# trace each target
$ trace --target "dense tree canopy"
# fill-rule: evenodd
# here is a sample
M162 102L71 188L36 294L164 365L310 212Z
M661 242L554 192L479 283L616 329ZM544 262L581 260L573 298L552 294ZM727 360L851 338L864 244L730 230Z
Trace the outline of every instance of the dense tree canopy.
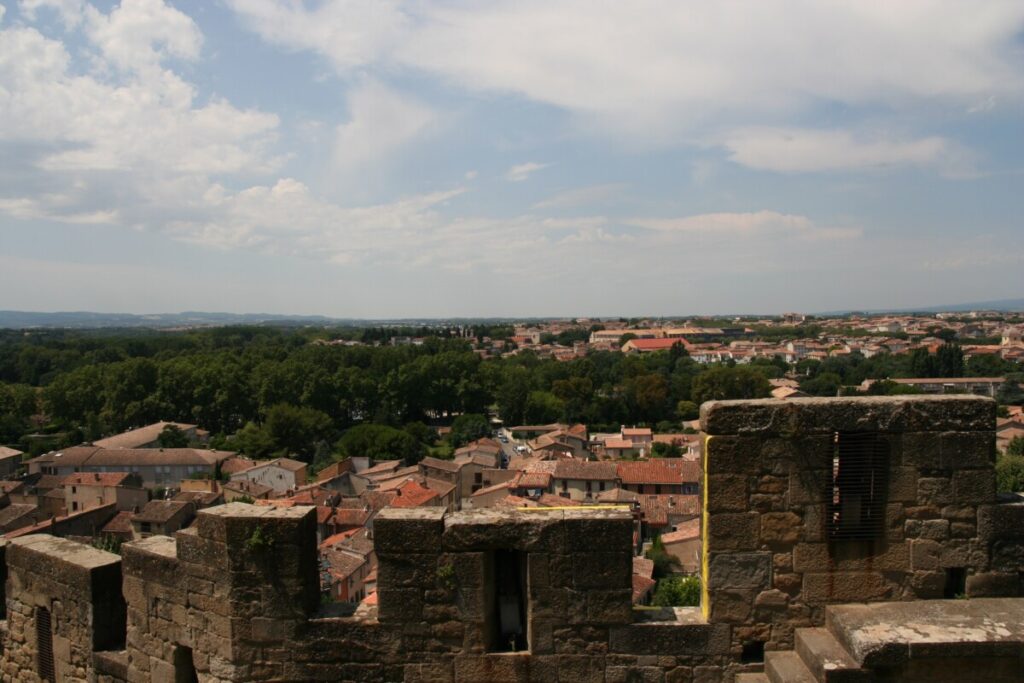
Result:
M754 398L769 395L769 379L791 369L783 359L759 359L747 365L700 365L680 345L666 351L637 355L598 351L564 363L526 351L500 359L482 359L470 346L477 338L509 336L512 328L482 325L469 328L434 329L414 328L311 328L229 327L180 332L126 331L0 331L0 442L28 450L72 444L161 420L194 423L214 433L214 444L259 457L285 455L318 461L346 455L381 455L416 460L437 440L432 425L453 424L459 444L488 433L488 415L495 412L509 426L528 423L584 422L594 431L616 430L623 424L647 425L666 431L696 417L700 402L713 399ZM961 349L947 344L933 353L864 356L852 354L796 364L803 391L820 396L846 392L866 379L897 378L945 372L970 376L1006 376L1011 379L999 392L1003 403L1020 402L1021 366L990 355L964 361ZM389 345L388 339L431 333L421 345ZM890 382L875 382L873 394L910 390ZM379 344L354 346L318 343L336 339L353 339ZM589 331L578 327L555 342L572 343ZM26 439L26 434L52 434L51 440Z

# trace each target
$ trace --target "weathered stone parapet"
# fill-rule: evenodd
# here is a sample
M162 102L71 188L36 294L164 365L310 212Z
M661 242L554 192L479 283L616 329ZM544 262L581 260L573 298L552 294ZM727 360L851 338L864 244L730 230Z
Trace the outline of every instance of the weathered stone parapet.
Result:
M994 429L996 403L990 398L961 395L929 396L771 399L732 401L713 401L703 404L700 411L702 431L710 435L782 435L791 437L840 431L927 432L956 432L989 431Z
M121 562L117 555L67 540L46 535L30 535L11 540L6 549L6 563L8 575L8 637L5 642L4 670L12 668L18 672L18 680L38 680L41 670L51 668L57 680L85 680L94 676L93 655L95 651L122 647L125 630L125 604L121 592ZM52 652L52 657L40 658L40 649ZM50 640L48 644L40 643L41 638Z
M267 661L267 654L281 649L302 630L320 603L315 542L315 514L312 507L275 508L234 503L200 511L195 526L178 533L175 539L157 536L123 546L125 569L124 591L128 604L127 649L129 680L145 680L170 676L182 668L192 667L204 680L223 681L258 680L280 676L286 661Z
M705 447L706 611L711 622L733 624L733 654L759 641L768 649L792 648L793 628L821 624L824 605L831 603L940 598L953 592L983 595L1010 594L1010 571L1021 555L1019 542L999 545L1013 522L995 506L994 449L995 404L991 399L968 396L897 397L736 401L713 402L702 405L702 425L709 436ZM844 540L833 526L844 496L864 496L868 486L878 511L858 540ZM878 458L868 479L858 474L858 460L839 460L843 445L868 437ZM849 467L858 493L841 493ZM992 566L998 552L999 570Z

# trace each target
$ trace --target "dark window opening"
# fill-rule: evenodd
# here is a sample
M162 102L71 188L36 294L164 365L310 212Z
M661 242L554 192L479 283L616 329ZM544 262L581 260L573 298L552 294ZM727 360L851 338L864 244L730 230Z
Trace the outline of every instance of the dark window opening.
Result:
M37 672L40 680L55 683L55 670L50 609L43 607L37 607L35 618L38 663Z
M761 641L751 641L743 644L741 655L741 663L760 663L764 661L765 642Z
M494 594L491 623L491 640L489 652L519 652L528 651L526 623L526 554L521 552L500 550L495 552L493 558Z
M198 676L194 665L192 648L178 645L175 650L173 657L173 662L175 675L174 679L175 683L198 683Z
M944 598L948 599L952 599L966 595L966 568L960 567L946 568L946 576L944 590Z
M829 538L834 541L849 540L874 540L884 537L888 474L888 443L875 432L840 432L835 435L832 467L827 498L828 510L827 518Z

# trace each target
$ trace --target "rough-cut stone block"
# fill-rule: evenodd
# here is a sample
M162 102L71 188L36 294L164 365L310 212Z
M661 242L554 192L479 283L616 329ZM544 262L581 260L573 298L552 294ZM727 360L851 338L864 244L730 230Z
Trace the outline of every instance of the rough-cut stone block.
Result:
M911 573L909 583L914 596L918 599L935 599L942 598L945 592L946 576L945 572L937 571L919 571Z
M454 669L456 683L479 683L485 681L489 683L529 683L531 658L528 654L493 654L476 656L470 655L463 655L455 658Z
M733 474L712 474L707 477L705 484L708 503L708 512L712 514L724 512L742 512L749 510L749 495L747 483L748 477L743 475Z
M880 572L856 572L809 573L804 575L801 599L808 604L817 603L875 601L893 598L894 589L892 585Z
M712 555L709 564L709 574L708 587L712 590L735 588L746 588L760 590L766 590L771 584L771 570L772 554L768 552L735 552L733 553L720 553Z
M888 501L892 503L898 503L917 504L917 494L918 470L913 467L893 467L890 471L890 478L888 490Z
M898 439L898 450L900 454L900 463L904 466L919 471L930 471L941 470L941 439L939 433L932 431L902 433Z
M382 623L389 622L420 622L423 617L423 597L422 590L415 588L392 588L378 590L378 618Z
M979 538L990 542L999 539L1016 540L1024 542L1024 504L1003 504L999 505L982 505L977 508L977 522Z
M787 505L791 508L796 508L810 504L821 504L826 502L826 496L830 483L830 470L799 470L790 474L789 485L787 492Z
M586 619L589 624L611 625L628 624L632 622L632 592L630 588L615 590L591 590L586 592Z
M451 514L444 519L444 531L441 537L442 548L448 552L492 550L512 550L534 552L564 552L566 540L563 510L541 510L529 513L512 510L482 509Z
M573 584L578 589L596 588L601 589L621 589L630 587L632 568L631 556L629 553L613 552L581 552L572 554L573 578Z
M723 550L756 550L759 545L759 515L755 512L749 513L725 513L709 516L707 521L708 531L708 545L707 552L711 552Z
M425 508L385 508L374 519L374 546L378 553L402 554L407 553L441 553L441 537L444 530L444 507L427 507Z
M729 589L722 589L712 592L709 597L711 602L710 621L714 623L721 623L738 624L747 623L750 618L753 604L757 591L751 590Z
M972 575L967 577L966 588L967 596L972 598L979 597L1019 597L1021 589L1021 578L1019 573L1012 573L986 572Z
M980 431L978 432L948 432L940 435L941 466L945 469L950 470L980 468L990 468L995 464L996 448L994 431Z
M661 655L669 653L678 657L721 654L728 650L729 634L729 627L724 624L690 623L670 623L635 624L612 628L610 632L610 652L638 655Z
M922 505L943 506L948 505L954 502L952 482L949 478L941 477L936 478L922 478L918 480L918 487L917 504Z
M996 490L994 470L988 469L984 470L964 470L955 472L953 476L953 483L955 500L959 504L985 504L994 502L996 498Z
M761 440L755 437L715 436L705 440L705 461L708 474L725 474L752 473L758 466Z
M801 535L803 521L800 516L792 512L771 512L760 515L760 541L773 547L789 546L797 542Z
M945 541L949 536L950 522L945 519L937 519L935 520L925 520L921 521L920 538L939 541Z
M579 510L567 509L563 513L566 552L583 552L597 550L628 553L632 552L632 516L628 510Z
M803 398L782 400L768 399L733 401L713 401L701 405L701 425L704 432L711 435L802 435L840 431L870 431L891 432L914 431L982 431L992 429L995 413L995 402L988 398L960 395L927 396L863 397L834 399Z
M934 570L940 567L940 558L942 551L942 545L935 541L929 540L910 540L911 548L911 569L915 571L930 570Z

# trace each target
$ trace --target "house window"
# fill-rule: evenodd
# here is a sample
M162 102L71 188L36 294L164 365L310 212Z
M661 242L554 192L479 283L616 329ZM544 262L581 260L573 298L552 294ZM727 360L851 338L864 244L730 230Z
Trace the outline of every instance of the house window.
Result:
M76 502L72 502L72 510L73 512L78 510L78 503Z
M889 451L887 442L877 432L839 432L835 435L831 475L826 499L828 508L827 523L830 540L873 540L883 536L886 507Z
M474 473L474 483L479 484L483 483L482 482L482 472L476 472L478 473Z
M568 492L568 480L563 479L562 482L562 491L564 492Z

